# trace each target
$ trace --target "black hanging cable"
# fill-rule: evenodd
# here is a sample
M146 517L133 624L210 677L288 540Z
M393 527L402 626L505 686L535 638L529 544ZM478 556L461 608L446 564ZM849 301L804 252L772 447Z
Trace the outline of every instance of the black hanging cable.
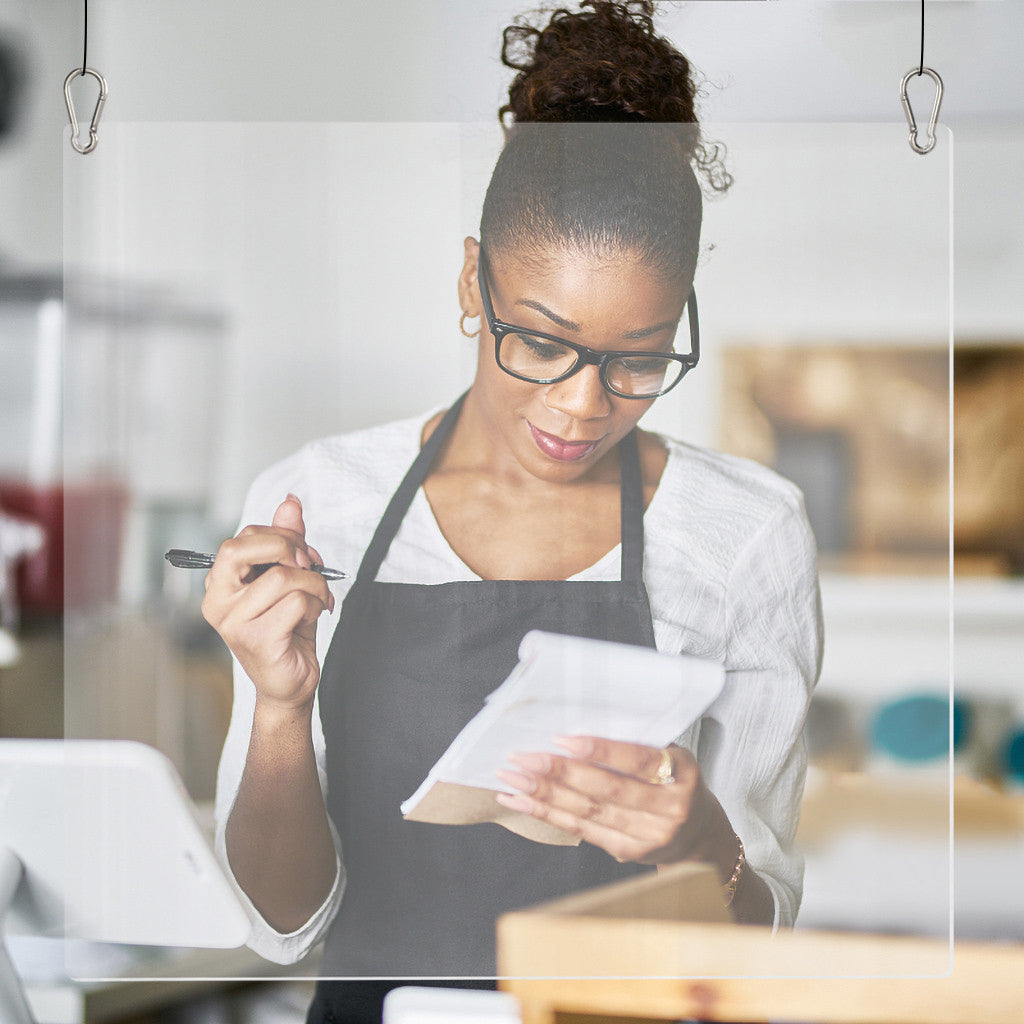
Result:
M919 78L925 74L925 0L921 0L921 67L918 68L918 74ZM87 8L90 0L85 0Z
M83 0L84 4L84 17L83 40L83 56L80 76L84 76L87 65L88 25L88 0Z

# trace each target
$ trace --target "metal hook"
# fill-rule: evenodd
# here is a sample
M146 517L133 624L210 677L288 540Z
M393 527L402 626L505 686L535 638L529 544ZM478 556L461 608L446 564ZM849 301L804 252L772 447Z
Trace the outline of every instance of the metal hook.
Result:
M911 69L903 76L900 86L900 96L909 127L909 139L910 145L915 152L922 155L931 151L936 143L935 131L943 93L943 83L937 72L928 67L919 66ZM908 84L911 77L922 74L927 75L932 78L936 86L936 94L927 128L927 143L922 146L917 139L917 125L911 107L907 91Z
M84 67L73 69L67 76L64 82L64 95L72 130L71 145L78 153L85 155L91 152L97 145L97 130L102 110L106 100L108 91L107 84L103 76L93 68ZM89 129L89 142L83 147L79 141L79 126L71 94L71 83L75 77L80 77L86 75L91 75L99 82L99 96L94 110Z

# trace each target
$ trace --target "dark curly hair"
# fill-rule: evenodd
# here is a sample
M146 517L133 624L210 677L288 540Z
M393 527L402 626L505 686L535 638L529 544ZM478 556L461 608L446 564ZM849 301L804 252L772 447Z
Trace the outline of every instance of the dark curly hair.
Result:
M720 147L704 144L693 105L697 86L687 58L653 29L653 0L582 0L579 11L561 8L539 15L548 21L539 26L522 17L503 31L502 62L518 72L499 114L507 139L487 192L481 223L481 239L490 252L513 248L523 251L526 243L557 245L605 255L612 250L632 252L656 268L675 274L694 272L699 238L703 196L693 170L697 170L714 192L724 191L733 181L724 168Z
M504 29L501 63L519 73L509 88L509 100L498 112L507 130L510 122L587 121L661 122L698 124L695 108L696 84L690 62L670 41L654 32L654 0L582 0L578 13L562 8L552 11L548 23L539 29L523 17ZM723 146L706 145L694 131L692 161L713 191L724 192L733 180L724 165Z

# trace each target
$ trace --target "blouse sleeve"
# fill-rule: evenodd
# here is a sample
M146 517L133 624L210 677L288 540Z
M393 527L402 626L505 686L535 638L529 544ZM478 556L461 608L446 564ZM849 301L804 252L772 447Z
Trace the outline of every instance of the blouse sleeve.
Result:
M793 926L802 895L803 859L794 846L806 771L803 725L809 701L821 667L823 632L814 540L796 489L742 547L728 576L724 606L726 637L726 684L700 724L698 755L708 786L718 799L745 846L748 864L766 881L775 901L774 928Z
M303 926L290 933L279 933L262 917L235 880L228 861L225 836L227 821L239 789L249 747L255 704L255 686L234 658L234 688L231 718L218 769L215 806L215 849L250 918L251 930L247 945L264 958L280 964L293 963L305 956L325 935L338 910L344 890L345 875L340 853L340 843L333 822L329 822L336 853L336 872L331 890L324 902ZM242 524L270 522L275 508L289 491L303 497L304 476L299 458L295 457L274 467L259 477L250 490L243 509ZM312 716L313 742L321 791L326 795L327 786L325 745L317 699Z

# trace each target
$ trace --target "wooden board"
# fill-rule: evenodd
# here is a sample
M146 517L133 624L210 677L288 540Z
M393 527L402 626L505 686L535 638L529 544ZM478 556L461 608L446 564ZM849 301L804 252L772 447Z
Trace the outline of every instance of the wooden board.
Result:
M721 890L715 870L709 864L687 863L672 866L658 871L559 898L526 910L521 913L560 917L575 916L606 919L680 922L732 923L732 914L722 903Z
M704 1020L818 1022L822 1024L1019 1024L1024 1018L1024 945L958 944L954 950L945 940L807 931L772 934L768 928L672 920L670 914L654 919L625 914L632 893L606 887L500 918L498 925L498 965L502 988L522 999L526 1024L555 1021L555 1013L652 1020L698 1017ZM695 910L687 895L708 881L697 873L672 871L648 880L642 894L646 905L664 906Z

